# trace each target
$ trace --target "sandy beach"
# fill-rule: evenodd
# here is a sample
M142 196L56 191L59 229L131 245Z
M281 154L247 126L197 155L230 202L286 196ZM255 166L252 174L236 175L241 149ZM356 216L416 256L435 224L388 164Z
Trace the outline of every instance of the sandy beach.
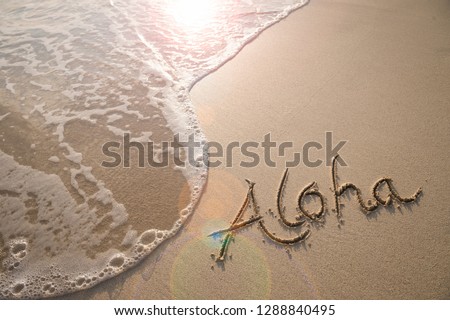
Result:
M175 237L163 243L139 265L91 289L63 297L73 299L450 299L450 212L448 207L450 184L449 157L450 143L450 77L450 9L447 1L387 1L315 0L265 31L229 62L199 82L191 92L192 100L207 138L225 145L233 141L261 141L268 132L275 141L290 141L300 146L309 141L325 142L326 132L332 132L334 141L348 141L339 153L348 165L338 167L339 183L352 182L361 189L364 198L370 198L373 183L383 177L391 177L399 194L409 196L422 186L423 192L417 201L407 204L400 203L380 208L367 216L359 207L355 194L349 193L341 199L342 223L338 221L334 207L330 166L307 167L303 163L290 170L284 196L286 211L294 214L298 192L315 180L326 201L324 223L310 225L311 234L303 243L287 247L269 240L255 224L236 232L234 241L229 245L227 261L217 264L210 255L218 256L220 241L207 236L210 232L228 227L245 199L248 179L256 183L254 189L265 223L281 237L293 237L299 230L288 230L266 211L276 209L276 194L286 158L278 157L274 168L262 164L253 168L239 167L242 155L235 153L232 167L210 168L206 189L193 215ZM312 151L313 158L324 159L324 150Z

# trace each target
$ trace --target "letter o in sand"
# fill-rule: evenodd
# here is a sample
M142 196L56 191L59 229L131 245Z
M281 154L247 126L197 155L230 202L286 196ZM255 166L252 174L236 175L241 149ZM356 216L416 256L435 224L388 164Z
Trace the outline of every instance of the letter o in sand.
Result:
M298 197L298 208L302 214L312 220L317 220L321 219L325 210L325 203L324 198L320 191L314 187L318 186L314 180L313 182L306 186L300 193ZM305 209L303 203L303 199L307 196L315 196L319 198L320 202L320 209L316 212L311 213L307 210Z

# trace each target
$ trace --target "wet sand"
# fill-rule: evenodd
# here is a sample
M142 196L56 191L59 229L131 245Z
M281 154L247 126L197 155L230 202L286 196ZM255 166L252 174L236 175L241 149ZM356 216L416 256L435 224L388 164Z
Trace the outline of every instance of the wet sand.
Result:
M276 168L260 165L254 168L239 167L240 155L236 152L233 167L210 168L206 189L193 216L176 236L163 244L138 266L91 289L64 297L80 299L422 299L450 299L450 218L448 205L450 185L449 157L450 50L450 7L447 1L314 1L264 32L232 60L197 84L190 93L208 140L225 145L232 141L262 141L265 134L270 132L274 141L290 141L300 146L309 141L325 142L325 132L333 132L333 141L348 140L340 152L348 166L338 168L339 183L352 182L361 189L365 199L370 198L373 183L383 177L391 177L399 194L408 196L423 188L423 194L413 203L386 206L367 215L361 210L355 194L341 197L343 222L339 223L333 208L331 169L323 164L313 169L302 164L290 169L284 197L287 216L293 221L298 193L309 183L315 180L326 201L324 224L310 224L310 237L300 244L287 247L271 241L254 224L237 232L228 249L229 258L222 264L217 264L210 255L219 253L221 243L207 236L210 232L228 227L244 201L247 191L246 178L255 182L255 195L268 227L281 237L294 237L299 231L285 229L267 210L276 211L276 194L286 158L278 158ZM313 157L324 159L324 149L312 153ZM252 214L249 210L242 218L247 219Z

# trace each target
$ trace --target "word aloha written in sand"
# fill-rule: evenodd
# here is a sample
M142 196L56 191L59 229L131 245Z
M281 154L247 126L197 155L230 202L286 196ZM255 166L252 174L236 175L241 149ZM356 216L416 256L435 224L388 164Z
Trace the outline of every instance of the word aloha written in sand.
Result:
M400 196L394 187L392 178L386 177L382 178L375 182L372 188L372 193L373 199L364 201L361 190L357 186L352 183L346 183L339 186L337 182L337 167L336 165L339 155L333 157L331 169L332 190L334 194L335 210L340 225L343 222L341 209L340 198L346 191L353 190L356 194L358 202L363 212L368 215L375 211L381 205L387 207L395 202L402 203L408 203L416 201L419 196L422 192L422 188L418 189L415 194L409 197L404 197ZM235 235L236 231L257 222L261 231L270 239L275 242L284 245L292 245L305 240L311 233L310 229L305 230L298 235L292 238L282 238L271 232L266 227L254 194L254 189L255 183L245 179L249 186L245 200L231 224L229 228L216 231L208 235L213 237L225 234L216 262L224 262L229 245ZM296 221L290 221L286 218L285 209L282 203L283 193L285 188L288 175L288 169L286 169L281 179L277 192L277 210L280 220L286 227L291 228L301 227L308 221L319 222L323 222L325 210L325 198L319 190L315 181L311 182L299 193L298 197ZM320 208L315 212L310 212L304 207L303 202L306 197L317 197L320 202ZM243 215L249 206L253 209L253 213L248 220L242 220ZM389 191L387 196L383 198L380 194L380 190L383 185L387 186ZM213 259L216 256L212 254Z

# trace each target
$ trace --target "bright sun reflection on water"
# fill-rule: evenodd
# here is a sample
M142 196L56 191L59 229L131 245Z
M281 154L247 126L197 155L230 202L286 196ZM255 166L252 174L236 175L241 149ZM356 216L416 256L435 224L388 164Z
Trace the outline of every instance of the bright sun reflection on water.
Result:
M184 28L192 28L196 29L204 27L208 25L212 21L216 14L218 8L217 4L217 0L170 0L167 6L168 13L172 16L179 25Z

